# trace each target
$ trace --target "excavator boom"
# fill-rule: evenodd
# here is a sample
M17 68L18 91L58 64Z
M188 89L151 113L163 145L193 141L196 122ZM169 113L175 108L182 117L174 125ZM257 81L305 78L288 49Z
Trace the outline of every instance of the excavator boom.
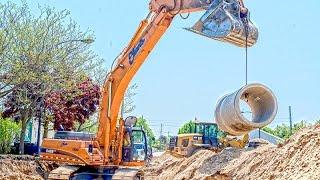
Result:
M134 37L116 61L117 61L116 65L109 74L106 80L103 90L99 120L98 140L100 145L103 146L114 145L115 149L121 146L121 141L118 141L116 132L115 130L118 124L118 116L121 104L127 87L131 80L160 38L169 26L173 18L173 17L163 11L159 13L150 13L146 19L142 21ZM104 151L104 157L112 156L114 159L119 152L116 149L115 151Z

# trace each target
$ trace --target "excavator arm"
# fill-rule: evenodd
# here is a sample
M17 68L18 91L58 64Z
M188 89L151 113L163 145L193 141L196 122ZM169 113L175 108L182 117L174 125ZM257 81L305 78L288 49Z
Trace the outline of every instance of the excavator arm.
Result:
M153 48L169 26L173 18L174 17L170 15L163 10L158 13L151 12L146 19L141 22L138 29L129 44L116 60L116 64L108 75L104 84L99 119L99 127L97 136L99 144L104 147L104 153L105 161L109 159L105 157L115 157L120 152L120 148L123 142L118 140L124 132L116 132L116 128L119 123L118 118L120 107L123 100L124 94L131 80ZM120 155L116 157L122 157ZM114 158L113 161L117 161Z

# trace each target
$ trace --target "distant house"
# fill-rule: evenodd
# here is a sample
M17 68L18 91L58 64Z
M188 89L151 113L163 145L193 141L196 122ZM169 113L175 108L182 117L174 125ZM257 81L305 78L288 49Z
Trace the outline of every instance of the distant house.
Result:
M283 142L284 141L283 139L273 135L265 131L261 130L260 129L260 133L258 129L257 130L251 131L249 134L249 138L252 139L259 138L269 141L271 143L276 145Z
M37 143L38 127L38 120L31 120L27 125L25 140L25 142L35 143L35 144ZM41 126L40 138L40 142L42 142L43 132L43 126ZM53 137L53 135L54 131L49 131L48 133L48 137Z

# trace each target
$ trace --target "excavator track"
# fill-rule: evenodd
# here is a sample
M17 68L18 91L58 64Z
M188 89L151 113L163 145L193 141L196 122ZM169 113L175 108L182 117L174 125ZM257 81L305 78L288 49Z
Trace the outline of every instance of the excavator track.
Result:
M141 171L137 168L119 167L115 166L99 167L83 166L74 171L68 176L69 178L71 180L84 180L88 179L107 180L142 180L144 179L143 172ZM67 171L62 172L66 174ZM63 176L66 177L67 177L67 176Z
M68 165L64 165L59 167L58 168L53 170L49 173L48 180L68 180L72 173L73 173L79 169L81 167L77 166Z
M142 180L144 179L144 175L143 172L138 169L128 168L119 168L119 170L118 168L112 178L112 180Z
M63 165L58 168L51 171L47 179L50 180L85 180L89 179L106 180L143 180L144 178L144 173L138 169L136 168L119 167L119 168L113 166L101 168L96 168L83 166Z

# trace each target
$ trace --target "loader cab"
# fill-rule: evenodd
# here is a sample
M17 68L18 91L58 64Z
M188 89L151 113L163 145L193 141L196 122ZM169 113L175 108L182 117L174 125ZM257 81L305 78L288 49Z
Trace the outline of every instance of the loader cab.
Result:
M216 123L200 122L196 122L195 125L195 129L194 133L198 134L202 134L203 145L204 144L209 144L214 147L218 147L218 127Z

